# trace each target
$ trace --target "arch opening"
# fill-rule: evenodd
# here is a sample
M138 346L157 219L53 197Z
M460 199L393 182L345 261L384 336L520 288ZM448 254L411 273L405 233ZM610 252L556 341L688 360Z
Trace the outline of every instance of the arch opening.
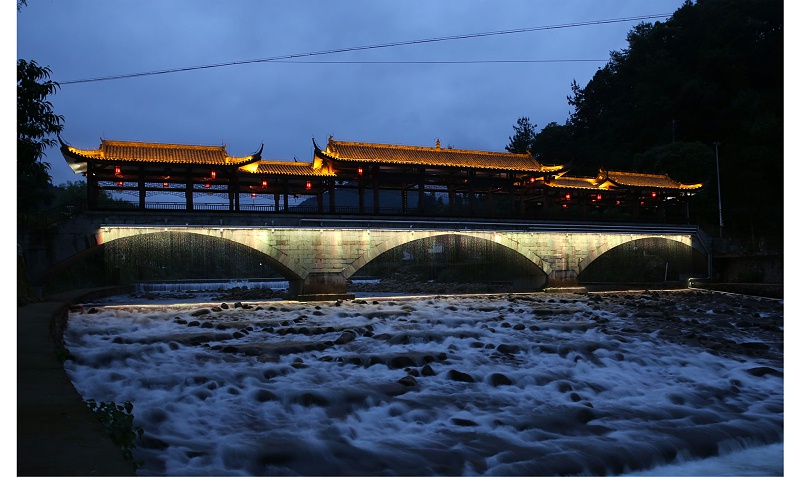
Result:
M650 237L630 241L609 249L590 262L578 275L578 282L583 285L634 285L651 286L658 284L665 286L683 286L688 278L704 276L707 272L707 257L693 247L671 239L656 237Z
M179 231L159 231L116 239L99 245L72 257L62 266L56 267L37 283L48 294L57 293L69 289L133 284L138 282L204 280L279 279L293 280L299 277L275 259L258 250L224 238Z
M381 281L371 287L360 287L390 292L427 291L440 293L461 292L495 292L532 291L541 289L547 281L547 275L535 264L521 254L497 242L464 234L447 233L417 239L394 246L367 262L350 276L349 289L358 288L358 284L369 279Z

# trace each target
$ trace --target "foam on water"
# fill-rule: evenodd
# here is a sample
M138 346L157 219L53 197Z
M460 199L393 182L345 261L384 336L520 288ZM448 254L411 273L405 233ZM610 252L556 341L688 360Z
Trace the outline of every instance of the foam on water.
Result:
M724 465L709 460L733 451L768 448L770 460L783 452L783 365L754 355L726 355L681 340L661 329L642 329L625 300L593 300L579 296L528 295L503 297L426 297L327 303L268 302L246 308L213 309L205 305L97 307L98 313L71 313L64 341L75 358L64 365L84 399L133 403L136 422L145 432L135 454L147 463L138 475L367 474L439 475L446 474L516 475L670 473L679 465L683 475L707 475L708 467L685 467L699 459L719 472ZM677 320L680 327L702 329L703 321L720 318L704 312L701 294L691 299L663 299L664 319ZM760 333L732 327L729 339L753 342ZM782 460L764 465L782 474Z

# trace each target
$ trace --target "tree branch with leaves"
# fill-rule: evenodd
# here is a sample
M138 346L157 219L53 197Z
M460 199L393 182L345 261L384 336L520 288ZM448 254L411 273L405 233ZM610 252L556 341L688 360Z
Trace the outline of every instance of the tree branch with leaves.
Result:
M537 125L530 123L530 119L527 117L519 117L517 123L514 127L515 134L509 137L509 144L504 148L509 152L519 154L527 154L531 149L536 136L535 132Z
M50 79L51 70L47 67L39 66L36 62L19 59L17 67L17 128L18 134L17 157L17 188L18 211L34 210L49 201L52 178L49 173L50 164L42 160L46 155L46 149L58 144L53 136L61 132L64 120L63 116L55 114L52 103L46 99L60 89L58 84Z

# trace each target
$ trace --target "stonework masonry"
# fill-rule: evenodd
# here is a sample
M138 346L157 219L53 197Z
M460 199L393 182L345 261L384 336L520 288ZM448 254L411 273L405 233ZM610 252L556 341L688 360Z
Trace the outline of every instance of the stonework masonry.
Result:
M73 260L110 242L130 237L168 232L202 235L241 244L264 253L270 266L290 281L290 294L296 296L346 296L346 281L365 265L386 251L417 240L449 235L460 235L495 243L516 253L520 260L531 262L546 275L548 287L567 287L577 285L577 276L597 258L614 247L640 239L657 238L680 243L708 255L697 228L692 226L588 226L584 224L488 223L388 221L286 219L282 220L247 217L234 221L229 214L224 219L207 215L165 217L161 223L154 223L152 217L105 216L94 214L69 222L45 235L30 235L18 237L33 282L66 266Z
M347 279L366 264L386 251L416 240L447 235L461 235L494 242L517 253L520 258L532 262L548 276L548 286L577 286L577 275L603 253L626 242L655 237L678 242L690 247L694 246L691 234L578 233L519 231L488 231L416 230L316 228L240 228L218 227L131 227L118 226L100 228L98 244L133 236L167 231L206 235L236 242L260 251L273 261L273 265L289 279L292 287L289 294L296 295L325 294L329 295L344 294Z

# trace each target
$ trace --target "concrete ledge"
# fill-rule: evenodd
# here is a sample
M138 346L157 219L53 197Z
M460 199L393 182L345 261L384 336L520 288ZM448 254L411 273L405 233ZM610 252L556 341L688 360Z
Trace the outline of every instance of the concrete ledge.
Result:
M33 303L18 307L17 318L17 475L136 475L131 466L123 457L121 451L111 440L96 417L73 386L56 354L54 339L61 339L53 334L54 323L65 320L69 299L65 294L52 301ZM81 292L75 292L74 297L84 296Z
M694 288L731 293L780 299L784 299L784 286L782 283L778 284L756 283L707 283L699 281L693 281L689 287Z
M351 300L355 299L355 294L301 294L291 298L302 302L315 301L328 301L347 300Z
M584 293L588 293L588 290L584 287L549 287L542 290L545 293L559 293L566 294L573 293L571 294Z

